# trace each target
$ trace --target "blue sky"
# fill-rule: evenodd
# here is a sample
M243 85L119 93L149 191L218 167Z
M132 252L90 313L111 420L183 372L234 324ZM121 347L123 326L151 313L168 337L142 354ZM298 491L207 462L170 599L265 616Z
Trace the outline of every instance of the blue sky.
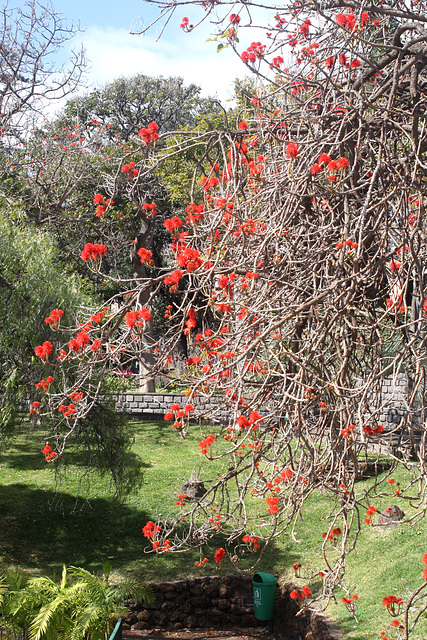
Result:
M137 24L141 19L146 25L159 14L157 8L149 4L112 1L104 2L97 0L52 0L55 11L63 13L68 22L80 23L84 31L77 36L74 44L76 48L82 42L91 65L88 78L89 85L103 85L121 76L129 77L140 73L153 76L182 76L186 84L193 83L201 86L203 95L212 95L217 97L224 103L232 94L232 82L237 77L245 78L246 72L244 66L232 50L225 50L217 55L215 43L205 41L210 35L209 25L205 24L190 33L184 33L179 27L182 18L187 14L191 21L195 21L195 8L184 7L176 12L161 38L157 42L158 28L154 27L145 36L129 34L132 24Z

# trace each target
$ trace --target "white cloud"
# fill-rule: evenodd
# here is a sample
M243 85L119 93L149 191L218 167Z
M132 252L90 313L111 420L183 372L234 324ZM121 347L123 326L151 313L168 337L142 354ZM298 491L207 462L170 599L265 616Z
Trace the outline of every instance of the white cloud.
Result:
M216 53L216 43L206 41L208 36L204 37L200 30L187 34L179 31L173 40L161 38L157 41L150 35L131 35L124 29L111 27L103 28L91 26L79 38L82 42L91 65L88 79L90 84L106 84L121 76L130 77L140 73L149 76L182 76L186 84L194 83L202 88L203 95L217 96L223 103L232 96L234 79L238 77L242 78L246 75L244 66L234 52L230 48Z

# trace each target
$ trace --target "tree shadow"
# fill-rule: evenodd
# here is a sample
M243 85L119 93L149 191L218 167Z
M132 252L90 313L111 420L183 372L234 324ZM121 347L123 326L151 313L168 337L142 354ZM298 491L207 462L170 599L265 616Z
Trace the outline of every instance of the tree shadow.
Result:
M141 530L149 517L143 510L125 505L119 505L114 499L96 498L86 501L64 492L35 488L19 484L14 484L2 487L0 495L1 524L0 529L0 563L3 567L18 566L33 573L39 570L51 573L57 572L63 564L72 564L100 571L105 561L110 560L113 566L120 567L140 558L143 539Z

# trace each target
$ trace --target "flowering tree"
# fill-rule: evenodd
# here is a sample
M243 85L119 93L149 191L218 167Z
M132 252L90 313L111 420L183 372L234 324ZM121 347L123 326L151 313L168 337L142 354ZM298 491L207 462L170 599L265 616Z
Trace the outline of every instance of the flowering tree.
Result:
M424 0L414 6L401 2L376 6L357 2L319 5L302 1L284 8L263 7L264 40L241 49L244 28L258 21L260 4L222 5L204 3L205 16L216 22L218 48L233 48L256 78L241 115L222 132L200 132L169 140L168 157L203 141L207 151L195 168L192 190L185 210L164 221L171 236L169 266L146 278L141 274L126 292L126 304L115 311L112 307L92 316L57 358L73 363L82 397L62 423L65 431L72 429L97 394L90 380L95 367L105 367L112 353L124 352L135 358L141 351L155 299L165 285L176 297L167 312L168 327L157 344L158 356L151 373L165 366L182 330L191 341L192 351L185 376L189 386L187 405L171 407L166 416L183 438L201 400L215 396L228 406L228 421L211 428L199 447L206 460L224 459L223 469L202 500L188 505L181 495L177 520L157 524L151 537L157 552L203 546L221 530L231 550L244 534L268 541L293 528L307 498L318 489L331 498L331 520L323 543L323 597L327 598L343 579L347 554L353 549L362 526L369 526L372 504L380 493L409 500L414 523L425 514L425 325L426 304L424 203L427 139L424 124L424 110L427 57ZM360 465L368 453L387 449L397 465L402 458L413 471L409 485L396 489L384 479L363 492L356 484ZM384 381L405 373L409 389L399 424L384 429ZM139 133L146 153L141 170L150 173L166 158L156 150L152 124ZM62 412L64 394L48 394L40 411ZM101 249L87 248L88 262L93 269L101 269ZM165 17L177 13L177 3L158 3ZM178 15L183 30L191 30L190 20ZM147 263L151 256L138 251L141 263ZM175 529L184 516L187 528ZM249 510L249 500L257 499L257 507ZM340 551L332 556L329 541ZM353 609L355 600L349 592L347 599Z

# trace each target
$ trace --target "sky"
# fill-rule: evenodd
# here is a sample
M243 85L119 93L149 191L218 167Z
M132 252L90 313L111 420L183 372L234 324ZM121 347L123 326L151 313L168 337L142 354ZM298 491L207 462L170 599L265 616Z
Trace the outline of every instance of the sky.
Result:
M53 9L63 14L68 23L79 24L84 31L78 34L73 43L76 49L83 43L90 66L87 82L90 86L101 86L123 76L130 77L139 73L150 76L182 76L186 84L194 83L202 88L202 95L217 97L226 106L232 95L233 80L238 77L243 78L247 75L243 64L230 48L216 53L216 43L205 41L211 36L209 24L204 24L188 34L179 28L184 15L195 22L194 7L185 7L176 11L161 38L157 40L160 27L154 26L146 35L131 35L130 30L141 23L148 24L159 14L156 6L139 2L132 3L113 0L103 2L99 0L52 0Z

